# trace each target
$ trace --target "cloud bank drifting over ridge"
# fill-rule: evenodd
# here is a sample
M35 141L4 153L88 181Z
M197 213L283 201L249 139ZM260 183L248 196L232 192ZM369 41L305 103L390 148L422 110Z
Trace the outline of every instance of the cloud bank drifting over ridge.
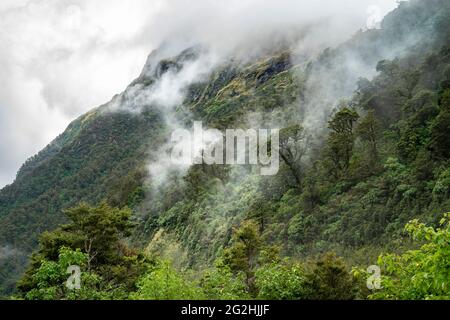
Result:
M304 32L302 36L313 47L332 45L344 40L359 28L363 28L370 14L367 10L372 6L380 7L381 16L396 7L396 0L320 0L316 1L298 0L214 0L134 0L130 1L112 0L1 0L0 9L0 187L12 181L18 168L27 158L41 149L66 127L69 122L82 113L109 100L113 95L122 91L140 72L149 52L168 41L177 51L198 42L207 44L220 55L239 52L246 55L272 44L275 35L290 38ZM308 37L308 31L302 28L319 24L323 27Z

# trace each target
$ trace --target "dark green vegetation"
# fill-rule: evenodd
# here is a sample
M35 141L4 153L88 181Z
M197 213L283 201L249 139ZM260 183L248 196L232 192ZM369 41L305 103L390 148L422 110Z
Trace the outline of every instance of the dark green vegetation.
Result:
M190 270L178 271L170 263L151 254L145 254L131 248L123 241L133 227L129 220L131 213L129 209L115 209L102 202L97 208L83 204L65 212L71 222L51 232L42 234L39 249L32 257L30 267L18 284L19 297L33 300L78 299L314 299L348 300L357 298L382 299L449 299L449 269L450 213L441 218L439 230L429 227L414 220L405 229L417 240L426 240L422 248L400 255L388 255L379 257L379 264L385 267L386 272L381 281L383 288L371 294L365 289L366 271L355 268L352 272L341 258L329 253L316 260L296 261L291 258L280 258L279 246L269 246L261 236L258 224L250 219L234 230L230 244L216 260L214 266L200 273ZM65 285L68 278L67 268L74 264L81 268L81 286L78 290L70 289Z
M289 49L246 65L226 64L214 71L209 80L189 86L184 105L178 108L178 116L188 123L193 117L219 129L248 126L249 119L257 118L261 129L281 125L280 173L275 177L260 177L252 167L193 166L184 177L173 177L159 190L153 190L145 168L148 159L169 136L158 110L150 106L141 112L107 112L103 106L79 118L47 148L24 164L14 183L0 191L0 282L4 292L11 293L27 262L26 257L37 248L39 235L46 230L56 230L42 235L40 249L32 257L30 267L19 283L20 295L30 299L89 298L143 299L200 298L333 299L378 298L408 299L449 298L450 264L448 216L441 221L442 213L450 211L450 4L444 0L414 1L403 4L385 19L382 30L363 31L338 48L327 50L315 60L297 62ZM376 263L381 252L396 252L381 257L384 290L369 293L365 286L365 268ZM65 288L66 268L74 263L83 268L83 290L74 292ZM376 68L378 74L371 80L360 78L345 64L350 59ZM311 131L307 109L312 106L324 111L322 127ZM190 54L184 53L179 57L161 62L158 73L183 67L178 62ZM151 87L157 78L142 76L133 83ZM404 227L412 219L419 219L430 227L412 221L406 228L417 240L410 240ZM106 201L98 207L76 206L81 201L94 205ZM329 94L328 86L341 95ZM105 227L109 230L107 236L101 234ZM63 215L63 209L75 207ZM350 265L358 266L350 273Z

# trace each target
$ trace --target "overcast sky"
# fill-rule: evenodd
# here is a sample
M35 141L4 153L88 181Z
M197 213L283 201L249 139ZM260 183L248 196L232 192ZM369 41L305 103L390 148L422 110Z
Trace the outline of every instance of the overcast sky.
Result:
M269 32L289 31L317 20L333 21L332 33L324 31L322 40L316 34L312 40L325 43L343 40L358 29L365 27L367 21L379 19L396 6L396 0L177 0L0 0L0 188L12 182L19 167L27 158L35 154L66 128L70 121L92 108L108 101L114 94L119 93L135 78L139 75L149 53L163 42L175 42L181 47L197 42L206 42L219 51L225 51L245 46L257 46Z

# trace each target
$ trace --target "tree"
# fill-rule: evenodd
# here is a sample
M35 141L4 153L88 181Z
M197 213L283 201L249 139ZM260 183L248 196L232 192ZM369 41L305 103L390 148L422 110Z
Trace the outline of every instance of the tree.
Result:
M62 252L67 253L69 249L83 257L79 265L86 275L98 275L103 279L100 291L112 286L111 292L116 292L124 288L128 290L133 288L136 280L147 264L146 258L124 244L121 240L129 234L132 225L129 219L132 212L128 209L121 209L113 208L104 202L94 208L83 203L64 212L71 221L52 232L44 232L41 237L39 250L32 255L30 266L18 284L18 289L23 295L27 296L29 292L36 292L36 289L51 288L62 285L60 280L67 279L64 268L65 265L61 265ZM53 276L58 282L42 282L40 276L50 270L57 270L58 277ZM61 298L61 293L54 294L54 298Z
M331 160L333 168L332 173L337 179L343 173L347 172L352 154L355 139L354 134L354 126L359 117L358 113L354 110L347 107L344 107L334 115L334 117L329 121L328 126L331 131L328 140L328 156Z
M279 152L280 156L284 162L289 168L296 182L296 187L301 187L302 183L302 179L301 160L305 155L308 149L308 137L302 127L298 125L294 125L289 127L285 128L280 131L280 143Z
M405 230L417 241L426 241L418 250L411 250L401 255L393 254L388 254L380 256L378 260L378 264L383 267L381 286L381 290L369 296L372 299L398 299L402 300L431 299L450 299L450 213L448 213L441 219L439 228L434 228L421 223L417 220L413 220L406 225Z
M450 131L450 89L446 89L443 93L440 99L440 112L438 116L434 120L431 125L431 137L429 147L432 151L434 157L446 159L450 158L450 140L448 136L448 132Z
M74 208L68 209L65 213L72 222L70 225L66 226L66 230L71 231L78 235L82 243L82 248L84 252L88 254L89 258L88 263L88 269L91 268L92 263L107 263L112 262L117 255L119 240L123 237L129 236L132 225L129 219L131 215L131 211L127 208L123 209L112 208L105 201L95 208L83 203Z
M251 220L243 222L239 229L235 229L231 241L231 246L223 251L223 263L236 273L243 272L245 275L245 279L248 290L250 293L255 294L256 290L254 283L255 268L257 268L260 251L262 247L262 242L257 223Z
M369 154L370 158L369 158L372 165L378 161L379 157L378 144L378 140L381 132L381 126L375 115L373 110L370 110L364 118L360 122L357 127L356 131L361 140L368 145L369 149Z
M308 274L307 285L309 288L309 294L307 298L317 300L351 300L355 298L356 294L356 284L355 280L348 270L343 260L332 253L328 253L316 262L311 273Z
M88 259L87 254L81 252L79 249L75 251L65 247L59 249L59 256L57 261L42 260L40 266L32 276L33 280L36 284L34 288L29 291L25 295L25 299L30 300L54 300L63 299L68 300L105 299L109 299L113 297L113 291L108 292L99 290L102 281L101 277L94 273L90 272L80 272L80 288L70 288L66 285L70 275L67 271L70 266L77 265L80 269L85 269Z
M195 284L185 279L183 275L175 270L168 261L159 261L156 266L152 267L150 271L140 278L137 285L138 291L130 295L131 299L138 300L190 300L202 298L201 292Z
M263 265L256 272L256 279L255 283L258 289L258 299L275 300L284 300L305 299L309 293L305 285L306 279L305 272L302 266L297 264L290 266L282 262Z
M249 211L246 218L250 220L253 220L259 223L260 228L260 232L263 233L268 222L270 214L273 212L271 207L270 206L270 202L263 196L257 196L251 205L249 209Z
M242 300L250 298L247 291L247 287L245 281L245 274L241 273L234 275L228 266L223 265L223 264L220 260L217 264L215 269L206 271L202 276L200 283L202 291L206 299L217 300L221 299L226 300Z

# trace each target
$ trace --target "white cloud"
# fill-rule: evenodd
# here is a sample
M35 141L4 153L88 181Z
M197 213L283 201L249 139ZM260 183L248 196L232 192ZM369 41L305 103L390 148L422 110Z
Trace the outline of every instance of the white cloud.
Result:
M37 152L64 130L70 121L82 113L107 101L115 94L123 90L140 72L149 51L153 48L151 41L136 40L150 17L158 11L145 0L123 1L81 0L77 1L55 0L36 0L20 1L2 0L0 6L0 187L12 181L20 165L30 156Z
M309 37L308 43L325 44L342 41L357 29L365 26L368 16L367 8L371 5L378 5L383 15L395 7L395 0L264 0L107 0L1 0L0 5L0 187L12 181L15 173L25 159L41 149L66 127L72 119L84 112L107 101L115 94L120 92L139 74L149 52L167 40L180 49L198 42L203 42L222 55L241 48L247 56L251 51L272 43L274 33L292 37L301 28L324 19L333 27L334 33L322 32Z

